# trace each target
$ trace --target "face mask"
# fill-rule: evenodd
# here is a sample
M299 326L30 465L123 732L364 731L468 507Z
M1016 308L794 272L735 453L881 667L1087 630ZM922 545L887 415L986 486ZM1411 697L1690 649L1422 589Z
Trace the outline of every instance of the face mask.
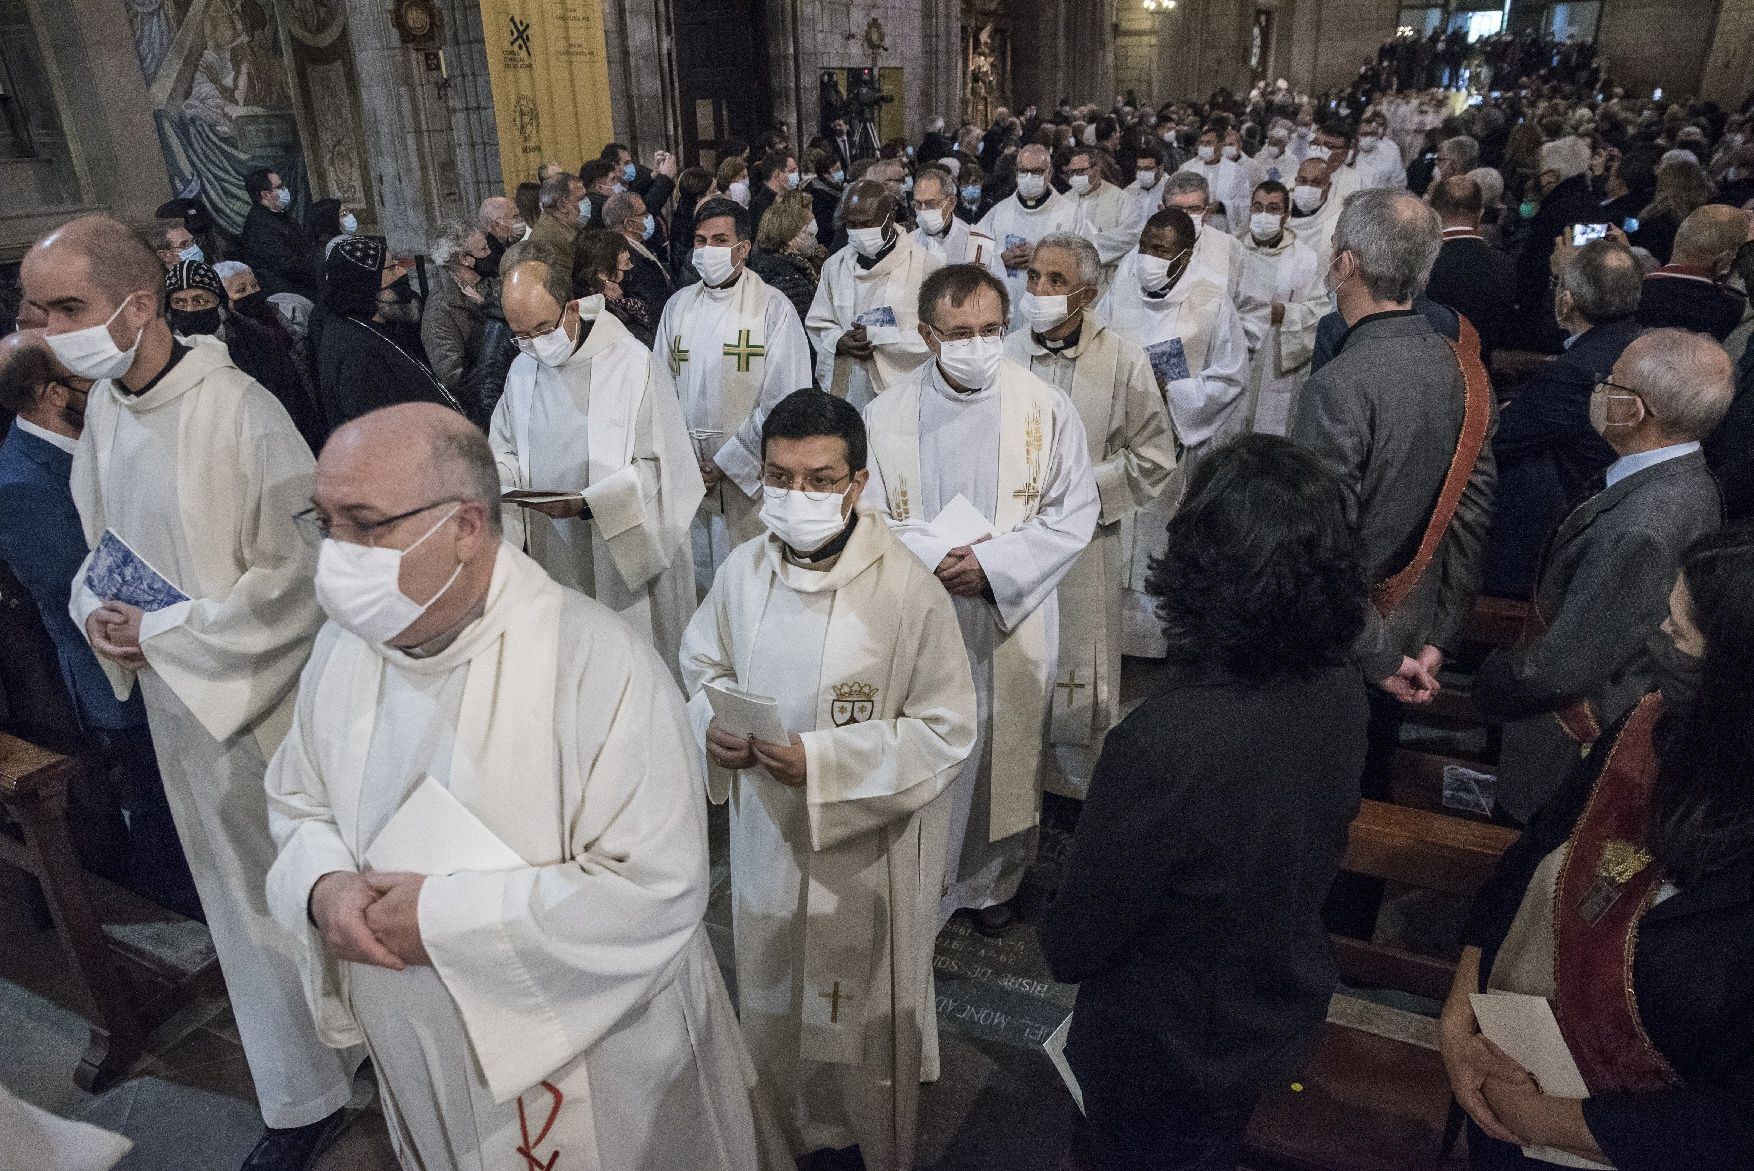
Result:
M1297 138L1306 142L1313 137L1313 126L1297 126L1294 134Z
M981 188L977 185L971 185L962 186L960 193L961 199L964 204L972 206L978 203L981 193Z
M1142 253L1138 255L1137 274L1139 285L1143 291L1153 293L1165 291L1169 284L1169 272L1173 261Z
M1539 204L1531 200L1525 200L1519 206L1519 213L1522 219L1532 219L1538 211Z
M315 594L322 609L338 625L370 644L385 644L408 629L451 587L463 571L461 561L442 588L424 603L415 602L400 592L399 579L403 558L441 528L458 510L454 507L407 550L388 549L324 539L315 576Z
M1198 156L1201 162L1206 163L1210 163L1216 158L1217 152L1214 146L1200 145L1198 148Z
M873 258L882 251L884 244L884 228L880 226L865 228L848 228L848 241L859 254L867 258Z
M844 182L844 172L838 168L831 172L829 178L832 183L838 185Z
M1155 169L1148 170L1138 170L1137 179L1141 189L1149 190L1155 186L1160 177L1160 172Z
M1624 428L1634 426L1634 423L1624 422L1615 423L1610 420L1610 404L1615 398L1626 399L1634 398L1637 396L1596 391L1591 394L1589 402L1589 416L1591 425L1598 435L1606 436L1610 429L1617 427Z
M695 248L692 259L694 266L706 284L713 287L722 286L730 282L735 271L735 264L732 257L733 248L720 246L716 247Z
M1283 145L1275 142L1269 142L1260 152L1262 157L1268 160L1273 160L1279 158L1283 152Z
M625 193L627 187L618 180L611 183L611 194L617 194Z
M1076 175L1069 178L1069 187L1072 193L1081 196L1087 194L1090 189L1090 177L1086 175Z
M938 363L944 375L959 386L975 391L983 390L990 385L996 376L1003 356L1003 339L999 337L975 337L970 339L941 342Z
M193 243L178 253L179 261L200 263L204 261L204 252L200 246Z
M1667 707L1674 709L1687 707L1695 702L1701 687L1702 661L1680 650L1667 633L1659 629L1647 637L1646 654L1653 679L1661 691Z
M729 197L743 206L747 207L750 198L749 185L746 180L736 180L730 184L727 193Z
M1317 210L1322 204L1325 196L1323 189L1309 185L1299 184L1293 189L1293 199L1295 207L1304 214L1310 214Z
M911 194L914 183L912 176L905 176L901 183L901 190L904 195Z
M343 235L352 236L358 231L358 222L356 217L351 213L347 213L340 218L339 224Z
M1280 234L1282 230L1281 218L1277 214L1263 212L1252 214L1249 221L1251 235L1258 241L1264 242L1272 239Z
M573 339L569 337L565 328L563 311L562 320L552 331L532 338L516 338L516 344L520 352L532 358L542 365L555 368L576 349Z
M844 492L816 501L803 491L787 490L777 495L765 492L759 518L774 535L796 553L812 553L826 545L842 532L846 522L841 513Z
M174 333L184 336L215 334L221 325L221 315L218 307L214 306L207 309L190 311L171 309L168 312L169 323Z
M250 317L260 317L272 310L264 293L257 291L233 300L232 307L235 311Z
M1360 153L1369 153L1375 150L1379 140L1378 136L1366 134L1360 136L1358 140L1358 148Z
M1329 149L1319 144L1314 144L1308 147L1306 154L1306 158L1312 158L1323 161L1327 161L1331 158L1331 153Z
M642 235L642 239L648 240L654 235L656 227L655 217L649 213L643 218Z
M125 298L105 323L61 334L46 334L45 339L60 364L77 377L95 380L118 378L130 369L144 329L138 332L132 345L124 351L117 347L110 334L108 327L121 313L130 298Z
M1070 315L1069 294L1045 296L1037 296L1026 291L1022 298L1020 308L1035 333L1043 333L1065 322Z
M1027 201L1032 201L1041 197L1046 189L1046 180L1044 176L1032 173L1022 173L1017 176L1017 191L1020 197Z
M918 226L929 235L935 236L941 234L945 227L945 220L944 213L939 208L925 208L918 211L917 218Z
M282 187L275 191L274 196L278 209L284 211L289 207L292 201L292 194L290 189Z
M1227 145L1223 147L1222 152L1224 159L1233 161L1240 157L1240 148L1233 145Z
M622 176L625 182L630 183L636 179L637 173L636 163L628 162L622 167Z
M786 172L786 184L789 189L795 189L799 186L801 179L800 173L796 171Z

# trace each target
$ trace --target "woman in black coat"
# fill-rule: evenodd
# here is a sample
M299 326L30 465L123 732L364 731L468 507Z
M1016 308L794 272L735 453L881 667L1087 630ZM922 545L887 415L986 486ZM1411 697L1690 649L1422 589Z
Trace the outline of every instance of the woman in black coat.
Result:
M1365 754L1368 700L1349 648L1364 623L1365 589L1356 534L1343 488L1310 454L1281 438L1255 435L1227 444L1197 466L1151 578L1169 643L1169 668L1157 692L1108 735L1073 842L1062 886L1042 928L1042 945L1055 979L1081 983L1066 1053L1083 1091L1091 1165L1103 1171L1233 1171L1253 1107L1264 1090L1298 1072L1319 1036L1336 977L1321 910L1343 856Z
M1509 851L1478 900L1474 923L1442 1021L1442 1049L1456 1098L1472 1119L1467 1142L1475 1171L1532 1171L1554 1165L1524 1157L1522 1146L1555 1148L1625 1171L1744 1171L1754 1163L1754 795L1754 528L1744 523L1707 534L1684 555L1669 618L1650 646L1659 686L1595 747ZM1510 1058L1481 1038L1469 994L1491 990L1547 997L1591 1097L1581 1101L1549 1096Z

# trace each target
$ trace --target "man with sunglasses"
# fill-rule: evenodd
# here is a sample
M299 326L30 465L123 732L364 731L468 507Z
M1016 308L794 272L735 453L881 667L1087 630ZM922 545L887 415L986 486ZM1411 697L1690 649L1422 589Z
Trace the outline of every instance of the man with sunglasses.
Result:
M1722 504L1700 449L1728 408L1733 392L1731 365L1724 351L1703 334L1658 328L1634 340L1592 390L1590 423L1616 452L1598 491L1564 519L1548 547L1530 623L1516 648L1491 654L1475 675L1471 695L1484 714L1505 723L1497 788L1499 805L1523 824L1563 782L1570 766L1653 685L1646 647L1667 614L1679 555L1692 541L1720 524Z

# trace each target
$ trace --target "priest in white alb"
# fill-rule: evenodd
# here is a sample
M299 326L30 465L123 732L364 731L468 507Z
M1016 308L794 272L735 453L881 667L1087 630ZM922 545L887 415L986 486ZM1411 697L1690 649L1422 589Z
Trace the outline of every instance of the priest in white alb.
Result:
M1058 647L1056 588L1090 541L1101 509L1079 413L1066 395L1004 357L1004 334L1009 315L1005 286L974 265L948 266L928 279L920 294L920 329L935 359L913 381L867 407L872 503L890 519L904 543L933 571L954 599L980 702L980 740L953 784L942 922L960 908L974 911L977 930L1001 935L1015 923L1012 901L1034 856L1046 714Z
M502 537L497 469L485 437L458 416L429 404L402 404L362 416L332 436L315 471L314 518L324 534L315 591L328 617L302 679L292 726L268 773L269 822L280 852L266 883L268 905L295 944L282 965L297 974L322 1037L333 1045L365 1044L374 1062L391 1139L403 1167L439 1171L569 1167L601 1171L777 1171L791 1167L756 1080L702 922L709 890L703 778L671 672L641 635L598 603L560 585Z
M816 349L817 386L860 408L893 387L907 381L929 356L916 331L915 305L922 280L945 263L897 224L898 199L882 181L862 179L849 186L843 205L848 243L824 263L816 293L805 323Z
M1314 252L1301 243L1289 225L1290 194L1282 184L1269 180L1258 185L1253 193L1248 233L1242 242L1242 277L1236 303L1249 348L1250 430L1283 436L1287 433L1296 394L1311 370L1318 321L1332 308Z
M730 549L759 533L759 428L766 410L792 391L811 384L809 343L791 301L745 266L754 240L748 212L731 199L713 199L700 206L695 223L693 263L702 280L677 291L665 304L654 337L653 354L666 363L681 402L706 492L691 533L697 585L702 592Z
M929 165L921 169L915 180L912 195L914 218L917 225L913 233L913 241L943 264L972 263L980 266L1002 280L1005 272L996 241L955 215L958 195L955 177L941 165Z
M868 477L865 426L849 403L820 391L803 389L776 406L765 422L764 518L771 535L735 550L689 628L682 657L695 733L708 758L708 792L714 802L730 802L731 895L740 1022L761 1079L775 1103L795 1155L881 1171L912 1171L920 1081L938 1077L932 956L951 809L942 795L975 745L977 722L975 693L951 597L861 498ZM709 688L722 685L776 699L786 741L769 743L715 717Z
M1044 761L1044 788L1062 795L1083 798L1107 732L1121 718L1121 615L1127 568L1121 536L1122 522L1162 493L1176 464L1175 442L1161 392L1142 346L1105 326L1092 310L1100 264L1096 249L1083 238L1061 233L1038 242L1030 263L1024 310L1030 324L1007 337L1006 356L1070 397L1083 425L1102 508L1093 538L1059 585L1059 655L1048 726L1049 753Z
M1016 154L1016 190L990 208L977 227L997 242L1006 272L1005 281L1012 308L1011 328L1021 326L1020 301L1026 285L1026 267L1034 244L1047 235L1073 230L1076 213L1071 198L1053 189L1053 158L1046 147L1033 143L1021 147Z
M1314 254L1319 272L1325 273L1331 261L1333 236L1344 201L1344 194L1336 189L1337 181L1328 162L1316 157L1309 157L1299 164L1292 192L1292 213L1287 225L1297 236L1300 242Z
M509 540L524 547L557 581L603 603L650 640L665 663L673 661L697 601L688 529L705 492L682 411L667 372L604 306L601 295L572 300L567 276L541 261L527 261L514 266L503 280L504 313L521 353L510 368L505 391L493 413L489 435L504 490L550 497L508 506L504 520Z
M1241 321L1227 292L1191 267L1197 228L1184 211L1170 205L1153 216L1142 235L1139 250L1123 261L1113 286L1098 307L1098 316L1118 333L1143 346L1164 396L1181 457L1180 475L1160 496L1137 511L1127 532L1128 592L1123 611L1123 654L1161 659L1167 648L1146 581L1151 561L1163 547L1165 528L1179 498L1180 477L1205 451L1246 428L1247 343Z
M1226 217L1213 211L1210 192L1205 179L1198 173L1182 170L1170 175L1164 186L1161 207L1175 207L1185 212L1197 228L1197 240L1192 256L1189 280L1206 280L1227 290L1233 301L1241 284L1241 241L1226 229Z
M1089 241L1097 251L1102 267L1101 291L1105 291L1119 260L1136 247L1140 230L1134 202L1123 188L1105 178L1104 171L1112 165L1108 153L1097 147L1081 148L1068 159L1066 170L1074 213L1072 233Z
M260 892L273 855L264 806L263 773L290 720L294 689L321 619L310 585L316 551L300 537L292 516L309 503L312 455L277 399L233 365L225 346L209 336L175 339L162 314L162 264L132 232L114 218L95 215L75 219L37 242L21 264L24 295L47 318L45 339L63 368L92 382L70 486L92 554L72 584L70 615L84 631L120 699L140 688L172 816L196 885L268 1133L249 1158L253 1169L304 1166L343 1126L359 1054L329 1049L320 1042L285 952L291 944L267 914Z

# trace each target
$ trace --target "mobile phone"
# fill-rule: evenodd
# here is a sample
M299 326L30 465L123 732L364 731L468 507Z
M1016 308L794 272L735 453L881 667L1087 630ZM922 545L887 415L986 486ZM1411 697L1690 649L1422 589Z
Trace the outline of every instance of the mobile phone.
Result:
M1571 244L1575 247L1581 246L1591 241L1602 239L1606 237L1609 227L1608 223L1594 223L1590 224L1577 224L1572 226L1571 233Z

